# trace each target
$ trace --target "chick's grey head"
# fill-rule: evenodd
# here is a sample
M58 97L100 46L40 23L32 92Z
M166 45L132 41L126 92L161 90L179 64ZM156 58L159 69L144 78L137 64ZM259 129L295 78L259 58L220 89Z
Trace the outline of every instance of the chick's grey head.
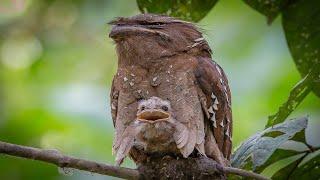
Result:
M163 121L167 121L171 118L172 114L172 110L169 101L162 100L161 98L155 97L151 97L150 99L144 100L139 101L137 115L137 120L140 121L149 123L153 123Z
M186 52L197 47L200 53L210 54L211 51L207 43L203 38L201 33L196 26L191 23L166 16L151 14L141 14L127 18L119 18L109 23L113 26L109 35L116 43L119 58L129 58L136 57L136 59L141 61L146 60L152 60L170 56L183 52Z

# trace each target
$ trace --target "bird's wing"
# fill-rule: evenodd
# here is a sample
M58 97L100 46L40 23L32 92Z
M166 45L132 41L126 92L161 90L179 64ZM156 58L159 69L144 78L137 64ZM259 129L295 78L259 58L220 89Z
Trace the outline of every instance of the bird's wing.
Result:
M120 139L119 148L117 149L116 160L116 165L119 166L121 165L124 159L132 148L134 144L134 141L136 136L139 131L139 126L134 122L133 122L125 129Z
M225 158L229 159L231 151L232 145L231 137L232 135L232 123L231 100L231 95L229 87L227 78L221 67L216 63L209 58L201 57L197 58L198 64L195 73L196 78L199 85L199 94L205 94L201 101L204 111L206 115L205 119L209 120L211 125L211 131L213 131L214 137L218 146L220 150L223 154Z
M119 129L118 127L117 129L116 122L118 110L118 109L119 91L119 89L118 91L116 84L115 86L116 76L114 76L112 83L110 95L110 100L111 112L114 128L115 126L115 135L113 143L112 153L115 154L117 154L117 152L120 146L122 134L123 128Z
M118 156L117 160L122 160L121 159L120 155L126 155L128 150L130 150L129 154L132 159L137 162L142 160L146 157L143 153L133 147L127 146L125 145L132 141L132 139L125 138L127 133L125 133L126 129L130 126L136 118L137 102L131 94L127 92L121 91L121 85L118 79L123 77L114 76L111 89L110 96L111 107L111 111L113 122L115 128L115 132L112 150L112 152ZM118 161L116 162L122 162Z
M110 97L111 107L111 111L113 122L113 124L115 128L115 135L113 143L113 154L116 154L120 147L121 143L123 143L123 135L125 130L135 118L135 113L133 112L128 112L128 110L133 109L137 109L135 108L129 108L129 106L135 105L133 104L128 105L129 100L131 99L127 97L129 96L121 91L120 92L120 87L117 80L117 76L114 76L111 89Z
M194 150L196 148L200 154L205 155L204 148L205 133L204 130L204 118L202 108L198 96L197 86L195 86L195 76L192 68L185 69L180 63L180 68L176 71L175 77L177 77L177 81L175 81L171 89L166 87L164 92L159 93L161 97L169 97L171 105L174 110L174 115L177 121L183 125L186 129L180 127L181 136L179 135L176 142L180 151L184 157L188 157Z
M196 146L197 151L203 155L205 155L204 147L204 143L201 143L204 141L204 137L202 137L201 142L197 143L197 138L194 138L199 136L197 133L197 128L189 128L183 124L179 122L174 120L174 122L176 130L173 136L176 143L177 147L180 151L183 156L183 157L187 158L193 151Z
M110 102L111 112L113 123L114 127L115 125L115 123L117 115L118 104L119 90L116 89L115 82L115 77L112 82L111 90L110 95Z

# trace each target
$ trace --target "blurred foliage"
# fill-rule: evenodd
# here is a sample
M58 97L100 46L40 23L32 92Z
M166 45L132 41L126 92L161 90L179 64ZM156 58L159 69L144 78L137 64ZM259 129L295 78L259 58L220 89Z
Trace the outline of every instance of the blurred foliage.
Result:
M113 131L108 97L111 80L117 68L117 59L112 41L107 37L110 27L106 24L116 16L129 16L140 13L136 1L112 0L1 0L0 5L0 140L43 148L54 148L64 153L88 159L112 163L114 158L111 154ZM157 8L169 8L174 13L187 12L186 9L191 8L190 15L196 13L195 8L204 7L204 11L195 16L197 21L204 18L198 23L214 51L213 57L223 67L229 78L233 97L234 134L233 139L235 147L251 135L264 128L266 118L271 112L275 112L286 99L292 87L299 81L300 77L294 66L279 19L275 19L271 26L266 25L263 17L241 1L224 0L208 5L204 3L199 6L187 6L183 9L175 5L176 10L163 4L157 4ZM76 172L71 176L60 175L56 167L42 163L9 157L0 156L0 179L54 179L105 179L109 177ZM309 94L305 98L290 116L297 117L308 114L310 121L305 133L308 144L316 147L320 146L319 133L320 124L319 99L313 94ZM262 173L270 177L276 172L301 157L274 162L271 168L266 168ZM124 166L133 167L133 163L127 159ZM319 33L312 32L314 37L318 38ZM310 53L318 46L311 46ZM297 27L289 25L290 29Z
M243 0L253 8L263 14L268 18L268 22L271 23L276 16L280 13L282 13L282 23L285 34L287 40L288 46L290 50L297 67L302 76L306 76L311 70L314 66L318 66L320 63L320 32L319 34L320 26L320 1L316 0L297 0L293 1L281 0L277 1L267 0L255 0L253 1ZM320 97L320 84L318 83L312 85L315 94ZM320 71L318 71L317 75L320 75Z
M294 86L294 87L290 92L290 94L288 100L281 106L276 114L269 116L269 118L266 127L269 127L285 121L288 116L293 112L309 93L311 91L312 87L312 86L318 77L320 67L316 66L315 66L311 72L304 78L298 83Z
M316 67L318 71L317 70L316 76L318 77L317 81L313 87L314 93L320 98L320 85L319 81L320 73L320 12L320 1L316 0L299 0L301 1L296 1L291 4L283 11L282 22L286 37L288 45L294 60L298 69L302 76L306 76L312 69L312 68Z
M287 5L288 1L289 0L279 0L275 1L271 0L242 0L250 6L258 11L267 17L268 23L271 24L271 23L277 16L283 8Z
M213 6L216 4L217 0L137 0L137 2L139 9L142 13L150 13L163 14L175 17L178 17L185 20L198 22L199 21L206 16Z

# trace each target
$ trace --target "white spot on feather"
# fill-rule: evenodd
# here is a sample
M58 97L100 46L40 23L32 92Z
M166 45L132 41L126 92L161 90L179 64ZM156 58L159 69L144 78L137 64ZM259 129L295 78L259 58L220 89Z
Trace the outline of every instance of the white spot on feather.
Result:
M152 80L155 82L158 78L159 77L154 77Z
M202 41L205 39L202 37L200 38L198 38L193 41L197 42Z
M213 106L212 106L214 110L216 110L217 112L218 108L217 104L213 104Z
M214 104L219 104L218 99L215 99Z
M218 110L218 106L217 106L219 103L217 98L212 92L211 96L213 103L212 108L213 106L213 109L217 111Z
M229 125L225 133L226 136L230 137L229 130Z
M219 66L215 65L217 66L215 66L218 71L218 72L220 75L221 77L222 75L221 70Z
M198 43L194 43L192 46L191 44L191 48L195 47L200 44L200 42L196 42Z
M210 119L213 123L213 125L216 129L217 128L216 119L215 118L215 114L213 114Z
M128 81L128 79L129 78L125 77L123 78L124 82Z
M114 110L117 108L115 106L113 102L111 105L111 109Z
M221 121L220 124L221 127L224 127L223 121Z
M216 97L212 92L211 97L212 99L216 99Z

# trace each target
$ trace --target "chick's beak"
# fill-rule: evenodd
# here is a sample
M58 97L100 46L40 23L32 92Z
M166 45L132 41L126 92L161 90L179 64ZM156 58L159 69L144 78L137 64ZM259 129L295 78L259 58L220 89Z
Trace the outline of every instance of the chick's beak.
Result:
M170 114L169 113L162 110L157 109L155 110L145 110L137 114L137 118L139 121L150 122L148 123L153 123L161 121L168 121L170 116Z

